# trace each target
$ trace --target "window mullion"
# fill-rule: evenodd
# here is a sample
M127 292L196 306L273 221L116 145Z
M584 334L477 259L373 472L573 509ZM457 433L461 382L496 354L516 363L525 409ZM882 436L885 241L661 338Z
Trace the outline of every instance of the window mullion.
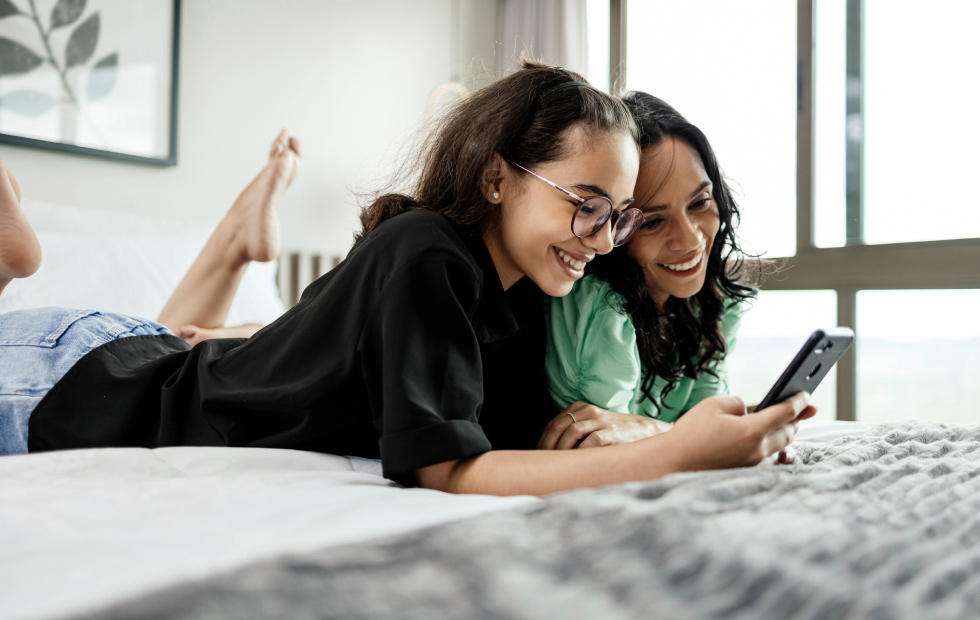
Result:
M861 343L857 337L851 347L837 363L837 403L836 410L837 420L846 421L852 421L856 420L857 349ZM852 327L856 326L856 290L851 288L843 289L837 288L837 324Z
M796 188L797 192L796 211L796 254L809 252L814 248L813 229L813 188L814 168L813 164L814 100L812 87L813 83L814 46L813 25L814 0L798 0L797 15L798 28L797 43L798 56L797 71L797 105Z
M846 5L846 141L846 175L845 179L846 195L846 244L851 245L864 244L863 200L864 170L864 88L863 71L864 65L863 42L864 0L847 0Z

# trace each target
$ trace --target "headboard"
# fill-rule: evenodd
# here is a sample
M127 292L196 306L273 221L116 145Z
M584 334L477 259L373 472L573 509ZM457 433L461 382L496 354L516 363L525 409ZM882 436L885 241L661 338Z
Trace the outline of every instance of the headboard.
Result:
M283 302L288 308L296 304L305 288L312 282L340 263L343 257L337 255L327 256L321 253L305 251L285 252L279 263L276 281Z

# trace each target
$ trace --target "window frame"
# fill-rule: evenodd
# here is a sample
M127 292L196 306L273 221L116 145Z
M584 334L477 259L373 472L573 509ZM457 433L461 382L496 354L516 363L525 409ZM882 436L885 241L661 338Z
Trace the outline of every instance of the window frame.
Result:
M857 319L857 292L864 290L980 289L980 238L867 245L860 239L850 238L844 247L817 248L814 238L814 108L813 75L815 42L813 17L817 0L797 0L797 57L796 254L785 258L784 277L770 279L763 284L764 290L802 290L829 289L837 292L838 325L855 326ZM628 0L610 0L610 79L614 93L624 84L627 69L626 44ZM861 346L859 337L837 365L837 420L848 421L856 420L857 349ZM860 16L863 0L848 0L849 10ZM852 216L857 208L859 218L862 204L848 204ZM966 265L955 271L950 265Z

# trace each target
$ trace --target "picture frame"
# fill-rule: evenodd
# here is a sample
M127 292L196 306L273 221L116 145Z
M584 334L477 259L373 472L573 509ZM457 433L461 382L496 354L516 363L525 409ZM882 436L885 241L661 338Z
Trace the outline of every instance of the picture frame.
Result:
M171 167L177 163L177 121L180 0L0 0L0 143L26 146Z

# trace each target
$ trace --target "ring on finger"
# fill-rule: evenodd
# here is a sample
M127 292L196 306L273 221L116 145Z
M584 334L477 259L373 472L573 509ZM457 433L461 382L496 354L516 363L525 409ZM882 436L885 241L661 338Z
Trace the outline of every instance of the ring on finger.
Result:
M577 420L573 414L568 412L566 412L566 415L570 417L572 419L573 423L573 424L577 422Z

